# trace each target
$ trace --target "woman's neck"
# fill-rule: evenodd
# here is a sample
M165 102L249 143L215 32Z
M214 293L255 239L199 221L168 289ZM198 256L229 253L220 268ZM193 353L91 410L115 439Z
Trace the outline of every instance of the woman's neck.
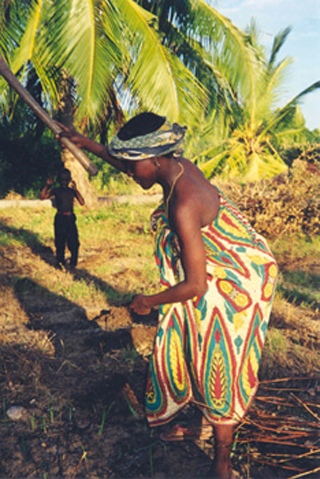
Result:
M180 160L181 159L165 158L160 159L159 178L159 184L162 186L165 197L169 194L173 184L176 180L177 175L179 175L181 171L182 164Z
M181 161L176 160L172 160L172 163L167 164L166 168L163 166L162 174L162 178L159 182L163 189L164 199L165 204L168 211L169 204L175 189L177 183L180 178L184 172L184 167Z

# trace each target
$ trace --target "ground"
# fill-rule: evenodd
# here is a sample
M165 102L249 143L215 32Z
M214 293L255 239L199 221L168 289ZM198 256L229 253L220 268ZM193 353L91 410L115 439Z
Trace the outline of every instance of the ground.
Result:
M167 443L161 441L160 434L166 427L149 430L143 412L144 385L157 318L156 310L149 318L133 316L125 305L108 303L105 308L88 301L75 301L66 294L57 294L42 285L38 275L61 283L82 285L84 281L102 289L108 278L94 275L94 263L111 261L115 254L108 244L101 243L93 249L83 247L78 268L74 273L55 269L53 248L40 241L31 247L6 244L0 247L1 283L1 321L0 326L1 352L0 381L2 389L2 409L0 431L0 479L74 479L149 478L162 479L207 477L213 455L213 441L190 441ZM313 356L320 348L319 309L315 307L310 309L287 303L285 307L278 304L277 313L271 319L271 326L291 330L291 345L299 344L306 355L300 363L291 351L292 363L281 364L279 358L270 359L272 354L271 339L261 369L261 384L254 402L246 419L236 431L233 459L234 467L246 478L258 479L320 477L320 375ZM284 256L281 266L283 270L309 269L319 278L319 267L311 257L302 263L287 262ZM200 420L198 411L191 406L177 419L182 423L196 424ZM113 278L112 288L126 280L120 274ZM7 219L3 224L4 229L9 228ZM127 270L131 260L126 257Z

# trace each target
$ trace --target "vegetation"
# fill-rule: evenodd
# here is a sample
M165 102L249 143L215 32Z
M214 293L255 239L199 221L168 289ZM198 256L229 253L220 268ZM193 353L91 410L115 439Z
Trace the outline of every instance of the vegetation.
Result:
M287 58L278 61L279 52L290 31L286 29L275 37L271 52L267 52L260 44L256 27L253 23L247 32L241 32L231 22L203 0L172 1L120 0L111 3L91 0L62 1L50 2L46 0L11 0L2 3L0 52L5 56L11 67L35 98L58 119L69 125L74 123L83 131L105 143L127 116L142 110L151 110L168 116L170 120L185 123L188 127L187 154L200 165L206 175L239 176L251 180L275 175L286 169L287 153L297 141L301 144L319 141L319 132L307 132L297 101L320 86L319 81L308 87L285 106L275 110L275 100L279 98L286 68L291 60ZM39 122L6 86L5 82L0 80L2 116L0 136L6 139L0 152L0 165L3 181L0 193L4 197L12 188L22 195L31 194L29 184L23 187L20 181L12 182L12 168L9 158L15 152L14 165L23 162L24 152L31 158L50 157L46 165L39 165L39 177L60 166L56 151L43 153L42 143L47 144L50 137ZM76 167L71 156L64 152L61 159L70 169L88 198L93 198L94 194L83 170ZM96 185L110 181L105 169ZM29 144L41 144L40 151L27 150Z
M203 0L4 0L0 6L0 50L13 70L39 103L65 124L73 124L92 137L105 143L123 121L137 111L152 110L189 126L185 153L202 168L241 209L257 229L268 238L281 270L260 369L262 382L250 413L237 430L232 459L243 476L264 479L276 472L278 478L317 476L319 406L313 399L320 391L319 266L320 247L319 172L319 130L308 132L298 102L320 85L317 81L281 108L275 108L290 59L277 59L290 30L279 32L269 53L260 45L255 24L243 33ZM9 479L38 477L42 479L124 477L195 477L208 471L213 452L212 442L163 445L157 432L150 433L145 423L142 409L146 370L156 328L156 310L146 319L130 314L126 306L134 293L158 289L158 273L155 266L149 216L154 205L96 204L90 209L76 209L81 244L79 265L76 273L54 269L53 208L7 208L0 211L0 312L0 376L2 411L0 423L1 460L0 475ZM86 199L90 196L81 183L82 179L99 195L141 192L136 184L95 157L100 174L89 183L85 174L64 151L62 156L52 136L0 78L0 198L19 195L35 199L48 176L55 175L63 161L70 169ZM192 407L185 415L196 424L200 418ZM225 177L240 176L240 182L224 181Z
M287 234L300 233L316 236L320 231L320 171L318 162L313 163L299 158L305 158L303 154L296 159L288 172L268 180L263 180L259 182L243 184L238 182L231 182L225 189L229 197L236 201L253 226L265 236L277 238Z
M158 289L158 274L153 256L153 240L149 225L149 216L155 205L132 205L114 203L88 211L78 208L77 213L81 245L78 269L74 274L54 269L53 208L7 208L0 210L1 320L0 339L0 369L1 399L0 438L3 445L0 466L1 474L9 479L34 477L63 478L141 477L146 479L160 473L166 477L194 477L208 470L213 451L212 444L188 443L162 445L157 429L151 435L143 418L143 397L145 373L155 331L157 312L146 319L129 314L126 305L133 294L143 291L153 292ZM260 373L262 382L249 415L237 432L232 461L240 472L256 479L277 476L283 479L313 469L318 459L317 446L318 421L314 415L319 414L315 397L320 386L319 353L320 336L319 321L320 300L318 291L320 246L319 235L305 234L300 222L294 232L272 235L271 226L266 233L281 270L272 316L267 332ZM220 185L224 192L233 192L233 200L238 204L244 201L239 184L230 187L229 183ZM272 203L282 203L282 189L278 189L278 197L271 183ZM12 419L12 407L22 407L21 419ZM200 418L192 407L185 417L195 422Z
M247 80L237 83L229 82L229 88L232 93L231 97L222 110L213 109L211 115L208 115L200 136L202 141L195 140L189 153L193 160L197 162L207 177L217 174L223 177L241 178L245 181L255 181L261 178L270 178L286 170L287 166L283 150L299 138L307 143L307 131L304 126L305 122L298 106L298 101L304 96L320 87L320 82L315 83L306 89L282 107L275 109L275 104L280 99L285 77L286 69L292 60L288 58L278 61L279 52L290 32L290 28L285 29L274 38L273 45L269 53L259 44L256 26L252 22L248 35L248 43L252 46L254 53L254 59L251 71L247 70L243 73ZM222 63L222 68L226 70L225 77L229 72L229 66ZM318 132L314 132L314 138L318 137Z

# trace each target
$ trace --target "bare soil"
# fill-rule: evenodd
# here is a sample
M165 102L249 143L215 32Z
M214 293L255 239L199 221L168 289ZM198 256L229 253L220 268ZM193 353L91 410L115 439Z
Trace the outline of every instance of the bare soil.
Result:
M1 285L0 360L0 378L2 397L0 432L0 479L71 479L152 478L161 479L210 477L209 471L213 455L213 440L163 443L159 435L167 426L150 430L143 415L144 384L157 320L157 311L147 318L133 316L123 304L111 304L105 309L81 305L61 295L55 295L39 285L36 278L40 271L58 278L69 275L74 282L88 281L100 283L106 280L90 275L90 261L109 260L110 250L102 245L94 252L83 251L79 268L75 273L57 271L54 267L54 255L52 249L38 243L36 248L4 246L0 248ZM315 367L307 371L298 364L277 367L277 359L271 371L262 365L262 382L255 401L245 421L237 430L233 459L234 466L244 477L261 479L302 477L308 470L307 478L320 477L320 373ZM289 305L292 314L282 313L274 314L271 322L283 329L301 329L301 336L295 340L302 342L307 355L320 348L319 309L307 310L296 305ZM197 409L191 405L177 420L184 424L198 424L200 419ZM21 406L19 418L9 419L10 407ZM301 264L293 265L290 260L290 268L300 268ZM289 267L284 259L282 269ZM310 259L310 267L316 267ZM119 285L124 280L119 276Z

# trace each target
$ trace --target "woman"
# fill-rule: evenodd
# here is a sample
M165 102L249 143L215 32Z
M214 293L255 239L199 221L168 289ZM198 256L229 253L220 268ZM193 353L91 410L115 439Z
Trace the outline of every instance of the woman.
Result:
M130 120L118 133L107 148L77 133L69 135L73 142L99 156L118 169L126 173L145 189L150 189L156 182L162 186L164 198L163 203L153 214L152 222L156 235L156 258L160 271L162 291L152 295L139 294L132 300L131 309L139 314L149 314L151 308L159 306L159 323L149 370L146 395L146 410L150 426L162 425L172 420L185 405L194 402L203 412L203 429L214 426L215 440L215 456L212 469L212 476L221 479L234 478L230 458L234 427L245 414L258 386L257 373L277 277L276 263L264 239L256 233L239 211L208 181L194 164L179 154L186 130L176 124L171 125L165 118L149 113L143 113ZM191 435L192 431L176 426L167 434L161 437L165 440L180 440Z

